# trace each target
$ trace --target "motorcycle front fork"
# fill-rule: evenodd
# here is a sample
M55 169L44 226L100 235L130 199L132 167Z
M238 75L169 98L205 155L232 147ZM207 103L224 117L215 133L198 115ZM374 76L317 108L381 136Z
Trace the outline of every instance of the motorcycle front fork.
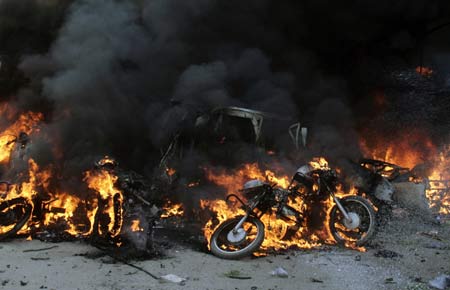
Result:
M236 225L233 229L232 231L235 235L238 231L238 228L239 230L242 226L244 222L245 222L249 215L249 213L246 213Z
M333 199L346 220L351 223L352 221L352 220L348 213L342 204L341 205L340 199L333 194L332 195Z

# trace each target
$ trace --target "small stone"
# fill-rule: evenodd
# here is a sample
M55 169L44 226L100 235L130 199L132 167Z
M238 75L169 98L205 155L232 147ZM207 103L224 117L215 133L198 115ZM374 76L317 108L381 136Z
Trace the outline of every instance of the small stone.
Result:
M285 278L289 277L288 276L288 272L285 269L281 267L277 267L274 271L271 272L271 275L274 276Z
M168 274L160 277L163 281L169 282L176 283L178 283L179 284L187 280L184 278L182 278L174 274Z
M430 281L428 283L429 287L430 286L437 289L443 290L450 286L450 275L441 275Z
M22 281L21 279L20 284L22 286L26 286L28 283L28 281Z

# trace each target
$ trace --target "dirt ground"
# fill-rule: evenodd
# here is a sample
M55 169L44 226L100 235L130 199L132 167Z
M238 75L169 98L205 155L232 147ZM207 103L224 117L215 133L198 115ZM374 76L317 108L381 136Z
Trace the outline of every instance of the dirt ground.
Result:
M83 242L46 243L34 240L30 241L15 239L0 244L0 289L53 289L57 290L70 289L162 289L207 289L211 290L300 289L429 289L426 285L429 280L442 273L450 274L450 223L437 224L428 219L414 217L411 212L397 210L396 214L381 228L366 252L362 252L330 246L314 250L290 250L284 253L257 258L248 258L237 261L222 260L195 248L180 244L175 244L166 251L166 257L152 260L134 261L132 263L159 277L168 274L173 274L188 279L180 285L155 279L145 273L99 253L99 250ZM288 278L274 277L269 273L279 266L284 268L288 273ZM227 273L231 273L245 279L228 278ZM27 251L49 247L53 248L41 251Z

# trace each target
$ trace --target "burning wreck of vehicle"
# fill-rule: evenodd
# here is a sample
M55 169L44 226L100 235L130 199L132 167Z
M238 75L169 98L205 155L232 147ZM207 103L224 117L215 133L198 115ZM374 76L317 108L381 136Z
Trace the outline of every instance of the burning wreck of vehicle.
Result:
M248 180L259 180L275 186L274 198L280 200L279 192L293 189L292 175L298 163L291 157L306 154L306 129L297 124L285 126L285 138L290 141L292 154L284 157L278 154L273 142L263 129L263 118L286 121L266 113L235 107L216 109L197 118L193 125L203 136L187 131L176 132L166 148L150 179L129 170L123 170L115 159L107 156L99 159L78 176L79 186L68 187L60 175L56 164L41 165L29 156L29 149L41 133L40 127L45 125L44 114L31 112L15 113L7 103L2 108L5 122L1 136L1 159L3 174L1 199L2 213L0 235L3 239L16 236L53 241L84 239L95 244L126 249L131 247L148 253L155 251L152 239L155 231L162 227L183 228L185 224L196 224L197 234L202 233L204 244L209 247L212 235L222 223L235 216L244 216L248 198L239 193ZM382 159L361 159L357 162L351 161L350 170L336 166L339 179L332 196L320 196L319 182L309 189L297 188L299 195L286 197L286 206L303 216L300 222L288 218L280 219L280 209L273 208L259 217L265 228L265 235L257 255L289 248L311 249L335 244L337 240L330 230L335 209L333 198L359 197L366 198L373 210L398 204L419 208L443 220L448 218L450 204L448 151L439 151L429 142L425 147L437 155L429 157L427 164L422 164L417 152L403 144L401 154L393 147L373 149L363 141L360 148L366 156ZM216 160L214 165L200 163L191 166L189 175L183 176L186 172L183 154L192 154L192 144L197 145L196 152L215 157L215 145L221 150L254 147L257 160L230 167L229 160ZM330 168L325 158L316 158L308 164L314 168ZM344 245L363 251L363 247L349 238ZM225 198L226 193L235 196L234 200ZM254 136L247 140L238 136ZM385 215L387 211L379 211L377 215ZM313 193L318 195L313 198L306 198ZM383 149L386 155L379 156ZM58 148L51 148L57 154Z

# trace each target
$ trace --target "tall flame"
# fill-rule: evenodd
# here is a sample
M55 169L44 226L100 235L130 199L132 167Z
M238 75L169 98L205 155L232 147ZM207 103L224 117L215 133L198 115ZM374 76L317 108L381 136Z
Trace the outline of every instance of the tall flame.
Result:
M114 237L120 233L122 225L122 219L118 222L116 214L122 216L122 211L123 195L121 191L114 186L118 178L116 175L109 171L102 169L100 170L94 170L85 172L85 176L84 179L87 183L88 187L94 190L99 193L101 199L107 202L103 210L103 213L109 215L108 231ZM94 223L94 218L98 207L95 207L94 211L89 214L91 225L90 234L93 230L92 226ZM119 195L118 201L120 206L115 207L114 203L114 196ZM115 208L118 208L119 213L116 212Z

